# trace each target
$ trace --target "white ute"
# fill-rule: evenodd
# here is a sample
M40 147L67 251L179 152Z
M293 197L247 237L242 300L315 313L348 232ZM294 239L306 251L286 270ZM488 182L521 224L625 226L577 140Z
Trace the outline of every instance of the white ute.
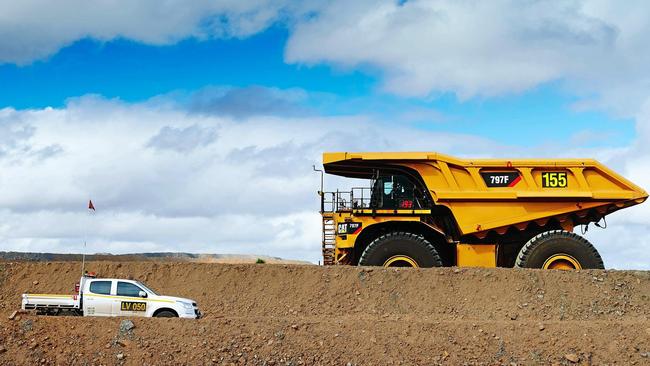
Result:
M198 319L202 316L194 300L168 296L161 296L142 283L134 280L97 278L93 275L85 275L75 287L76 295L28 294L22 294L22 310L36 310L38 314L55 315L66 315L101 316L109 317L122 316L157 317L174 317Z

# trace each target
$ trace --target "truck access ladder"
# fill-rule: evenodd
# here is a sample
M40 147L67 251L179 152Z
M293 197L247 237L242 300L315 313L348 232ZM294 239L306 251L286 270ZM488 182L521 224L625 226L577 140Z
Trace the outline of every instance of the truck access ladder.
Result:
M335 264L335 252L336 236L334 214L332 213L323 213L322 216L323 225L322 246L322 250L324 262L322 263L325 265L331 265Z

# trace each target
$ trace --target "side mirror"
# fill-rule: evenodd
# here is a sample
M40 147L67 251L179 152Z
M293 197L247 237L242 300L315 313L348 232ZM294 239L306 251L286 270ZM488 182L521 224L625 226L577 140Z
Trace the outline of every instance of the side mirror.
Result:
M139 297L143 298L147 298L148 296L148 294L146 292L141 290L140 292L139 290Z

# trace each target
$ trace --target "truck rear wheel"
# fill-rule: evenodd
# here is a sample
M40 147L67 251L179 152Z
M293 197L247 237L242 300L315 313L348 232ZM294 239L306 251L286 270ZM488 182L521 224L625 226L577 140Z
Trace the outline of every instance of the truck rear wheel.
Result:
M592 244L584 238L576 234L561 230L554 230L538 234L527 242L520 251L515 262L515 267L524 268L558 269L562 270L583 269L604 269L604 264L602 259L598 252Z
M359 261L359 265L370 266L399 267L437 267L442 266L442 262L438 253L432 244L422 236L417 234L404 232L392 232L380 236L371 242L364 250Z

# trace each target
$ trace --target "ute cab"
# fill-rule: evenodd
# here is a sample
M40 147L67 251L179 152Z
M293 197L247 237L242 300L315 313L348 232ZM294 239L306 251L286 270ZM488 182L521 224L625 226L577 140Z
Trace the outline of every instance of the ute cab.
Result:
M530 159L510 160L488 159L460 159L434 152L360 153L338 152L323 154L323 173L364 180L363 186L329 192L319 191L323 224L323 264L365 265L395 267L469 266L494 267L517 267L559 269L604 268L603 260L590 242L573 232L574 228L604 221L605 216L621 209L644 202L649 197L645 191L593 159Z
M194 300L177 297L161 295L141 282L127 279L97 278L92 273L83 277L75 286L76 295L28 294L23 294L22 306L23 310L35 310L39 313L50 315L63 315L67 313L75 315L111 317L123 316L134 317L159 317L200 318L201 314Z

